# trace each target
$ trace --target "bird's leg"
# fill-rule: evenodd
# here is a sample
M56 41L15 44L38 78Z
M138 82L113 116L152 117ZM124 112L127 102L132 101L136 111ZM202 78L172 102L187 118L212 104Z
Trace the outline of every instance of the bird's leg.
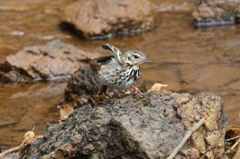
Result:
M112 90L114 98L115 97L120 98L121 96L122 95L118 95L120 94L116 92L116 90L110 87L111 91Z
M132 86L131 85L131 89L134 90L132 92L136 94L140 94L140 95L144 96L144 95L140 90L139 88Z
M115 89L112 89L113 92L115 97L119 97L121 96L117 93Z

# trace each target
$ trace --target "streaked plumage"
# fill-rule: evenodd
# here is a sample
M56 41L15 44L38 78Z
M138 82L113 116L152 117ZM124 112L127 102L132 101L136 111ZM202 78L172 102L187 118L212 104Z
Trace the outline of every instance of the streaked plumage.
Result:
M136 84L138 80L140 77L141 73L139 65L145 62L150 62L142 52L137 50L130 50L124 53L123 53L117 48L112 45L108 44L103 44L102 47L112 53L112 56L108 56L100 58L96 62L101 63L100 67L98 71L97 79L99 83L103 85L103 88L110 87L114 89L121 90L125 90L131 87L135 84Z

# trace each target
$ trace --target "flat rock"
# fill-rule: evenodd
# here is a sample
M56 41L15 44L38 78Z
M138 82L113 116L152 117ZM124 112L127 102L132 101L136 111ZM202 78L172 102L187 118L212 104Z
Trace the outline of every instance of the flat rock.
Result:
M62 24L62 28L66 27L71 29L78 33L80 36L86 39L99 39L110 38L118 34L134 34L144 32L153 29L157 24L157 12L155 7L153 3L149 0L96 0L84 1L80 0L67 7L66 8L63 13Z
M121 99L113 98L104 103L95 107L88 106L84 106L75 110L64 122L50 126L45 134L43 138L34 143L22 156L23 159L28 158L82 158L97 159L120 158L131 159L135 158L144 159L165 159L181 141L189 128L196 124L203 116L206 120L205 124L197 130L187 142L177 155L176 158L207 158L210 156L213 158L223 158L224 154L224 138L228 119L223 111L223 103L220 97L209 95L205 95L194 97L187 93L181 94L164 91L148 92L144 97L136 95L126 95Z
M0 66L0 81L5 82L26 82L44 80L52 80L64 78L68 78L82 66L86 65L86 61L97 57L98 54L91 53L80 50L73 46L65 44L58 40L56 40L46 44L45 46L34 46L26 47L14 55L7 56L5 61Z
M197 6L193 13L193 16L196 21L197 26L205 26L214 25L233 24L239 22L240 4L240 0L200 0L197 4Z

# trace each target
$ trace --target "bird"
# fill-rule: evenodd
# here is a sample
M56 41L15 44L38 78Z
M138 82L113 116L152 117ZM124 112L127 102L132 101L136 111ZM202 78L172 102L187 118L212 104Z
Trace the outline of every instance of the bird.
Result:
M102 86L99 94L106 93L107 88L110 87L113 91L116 96L118 94L113 90L126 90L130 88L133 90L133 93L143 95L143 94L138 88L134 86L138 81L141 75L140 65L147 62L147 63L152 62L151 60L147 59L145 55L141 51L137 50L130 50L123 53L116 47L110 44L102 44L102 48L109 51L112 55L111 56L107 56L101 57L96 60L100 65L100 66L97 72L97 80Z

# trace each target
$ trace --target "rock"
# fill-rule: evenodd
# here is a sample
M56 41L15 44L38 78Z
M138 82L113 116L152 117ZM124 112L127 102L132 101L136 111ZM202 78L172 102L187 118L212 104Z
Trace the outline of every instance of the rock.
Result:
M66 88L65 89L64 97L66 102L69 103L75 108L82 106L87 104L94 105L99 101L104 101L107 96L103 94L99 95L101 87L101 85L96 81L94 69L98 66L95 66L94 61L90 64L90 65L85 67L81 67L78 71L73 74L69 80Z
M158 12L176 12L174 13L179 12L189 12L193 10L195 6L195 2L192 0L176 1L172 2L174 1L160 1L156 0L154 1L156 5L156 7Z
M155 8L153 3L149 0L91 0L87 1L79 0L66 8L63 13L63 15L61 27L73 30L79 34L83 38L92 40L97 39L101 39L110 38L118 34L126 35L127 34L134 34L147 31L156 27L157 23L156 21L157 17L157 12Z
M240 0L200 0L200 2L198 3L196 8L193 13L193 16L196 21L197 26L219 25L226 24L233 24L239 22L240 12Z
M96 107L84 106L75 110L64 122L50 126L45 134L43 138L34 143L22 156L23 159L28 158L94 158L98 159L103 158L121 158L130 159L134 158L147 159L165 158L170 155L173 150L181 141L189 128L191 127L203 117L210 119L208 125L214 124L214 130L211 130L204 125L198 129L192 137L184 146L177 155L176 158L223 158L224 154L224 138L228 119L223 111L223 103L220 97L209 95L204 95L197 97L193 97L189 94L181 94L164 91L148 92L143 98L137 95L126 95L121 99L112 98L105 103Z
M82 66L86 65L86 61L96 57L98 55L87 52L78 49L73 46L63 43L58 40L56 40L46 44L45 46L36 46L26 47L15 55L11 55L7 57L4 63L0 64L0 81L7 82L25 82L43 80L53 80L61 78L68 78Z

